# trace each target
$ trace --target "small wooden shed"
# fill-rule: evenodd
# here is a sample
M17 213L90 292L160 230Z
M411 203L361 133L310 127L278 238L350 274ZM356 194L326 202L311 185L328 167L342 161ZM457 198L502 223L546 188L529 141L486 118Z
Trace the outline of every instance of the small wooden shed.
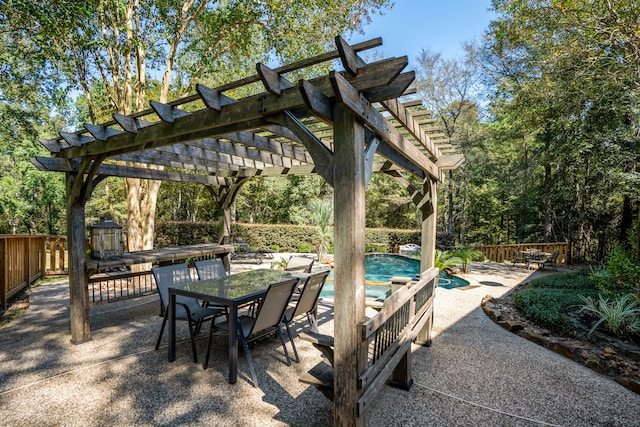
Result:
M89 270L96 267L85 255L85 205L95 185L108 176L199 183L210 188L223 213L224 232L220 244L229 243L230 227L229 209L240 187L249 180L258 177L317 173L334 188L335 254L335 425L363 425L363 405L358 403L362 393L362 373L367 355L362 343L362 326L365 321L365 189L372 173L386 173L398 179L407 189L422 214L422 272L432 271L435 245L436 184L442 180L442 170L455 168L464 160L446 140L428 136L434 122L416 101L402 102L415 78L414 72L406 71L407 57L392 58L366 63L357 52L381 45L381 39L350 45L337 36L335 51L274 69L257 63L257 75L214 88L199 85L195 95L166 104L151 101L152 109L126 116L114 114L113 121L98 125L86 124L85 129L72 133L61 133L58 139L42 141L52 155L31 160L40 170L66 173L68 219L71 340L76 344L91 339L87 285ZM343 68L310 80L290 81L286 73L339 58ZM239 99L233 99L224 92L261 81L265 91ZM406 178L410 173L422 183L418 189ZM423 331L422 341L428 341L429 331ZM430 283L436 282L430 272ZM225 252L224 246L215 250Z

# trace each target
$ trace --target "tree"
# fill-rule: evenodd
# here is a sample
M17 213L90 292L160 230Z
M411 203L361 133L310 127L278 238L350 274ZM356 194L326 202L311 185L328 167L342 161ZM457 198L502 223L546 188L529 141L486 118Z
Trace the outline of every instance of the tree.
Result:
M580 245L591 246L592 230L599 230L598 253L609 238L613 223L624 229L625 212L638 197L628 184L636 181L638 122L638 61L637 46L632 46L638 36L631 31L640 11L636 4L629 1L615 2L596 0L578 2L561 0L541 1L506 0L493 2L499 18L493 22L486 38L484 60L486 75L490 77L495 88L494 111L502 114L508 110L511 117L517 117L527 144L521 173L532 178L521 181L531 185L526 192L535 196L531 205L538 206L543 240L561 234L571 241L577 236ZM611 202L620 201L620 208L612 209ZM563 229L557 227L551 222L554 218ZM520 222L525 227L532 222ZM523 206L522 212L532 210Z
M343 1L318 2L311 0L290 3L272 0L262 2L225 0L166 0L162 2L139 0L90 0L83 4L65 0L44 3L10 0L0 5L0 14L6 24L5 35L15 42L25 39L30 49L23 49L25 56L38 58L46 64L45 72L38 84L57 84L59 78L69 89L80 90L86 99L89 119L94 123L105 121L112 113L129 114L146 108L150 78L160 76L159 102L166 103L170 98L191 93L197 82L219 82L259 61L291 59L321 51L334 36L348 30L358 30L373 11L389 5L388 0ZM125 179L128 204L128 237L130 250L152 248L159 182L134 179ZM108 104L98 103L101 93L108 100Z
M471 120L477 120L477 107L472 101L474 87L476 80L475 68L470 55L465 60L451 59L445 59L438 53L434 53L427 49L423 49L418 58L416 85L417 93L426 108L432 111L445 134L464 154L467 147L473 144L473 134L462 130L461 123L467 121L466 116ZM459 171L461 178L462 201L460 211L454 213L454 195L461 190L456 187L456 182L453 171L449 171L448 181L446 193L447 215L446 231L451 237L454 233L454 221L457 216L460 226L459 239L464 245L465 237L467 200L466 183L466 173L463 165Z

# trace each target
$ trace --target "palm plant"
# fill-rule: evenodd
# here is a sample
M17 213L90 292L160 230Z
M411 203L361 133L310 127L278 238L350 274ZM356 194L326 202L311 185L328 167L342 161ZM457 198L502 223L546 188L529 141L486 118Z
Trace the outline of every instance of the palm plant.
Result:
M466 247L463 246L456 249L453 253L453 255L460 258L462 262L462 271L466 274L468 267L472 260L483 256L483 253L481 251Z
M333 238L333 232L332 228L333 222L333 204L331 201L321 200L313 200L310 204L310 209L312 213L312 221L317 227L318 242L317 247L318 261L321 261L328 250Z
M435 254L434 267L438 268L441 271L452 268L454 265L458 265L463 263L462 259L456 256L452 253L448 251L441 251L436 249Z

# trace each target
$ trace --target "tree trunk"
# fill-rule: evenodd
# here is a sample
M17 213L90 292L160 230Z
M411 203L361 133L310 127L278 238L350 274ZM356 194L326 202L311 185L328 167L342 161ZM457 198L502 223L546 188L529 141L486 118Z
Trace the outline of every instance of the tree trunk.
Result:
M448 235L453 235L453 224L454 198L454 194L453 171L449 170L449 177L447 189L447 201L448 205L447 218L447 231Z
M552 217L552 209L551 186L551 165L547 162L545 162L544 167L545 173L543 186L544 190L544 231L543 240L546 244L551 241L553 228Z
M466 172L463 167L462 171L463 177L463 183L462 194L463 192L462 208L460 226L460 245L464 247L466 243L466 239L465 235L466 231L467 211L467 177Z
M629 231L633 228L633 203L629 195L624 195L623 197L622 216L620 224L619 241L623 246L627 247L627 239Z

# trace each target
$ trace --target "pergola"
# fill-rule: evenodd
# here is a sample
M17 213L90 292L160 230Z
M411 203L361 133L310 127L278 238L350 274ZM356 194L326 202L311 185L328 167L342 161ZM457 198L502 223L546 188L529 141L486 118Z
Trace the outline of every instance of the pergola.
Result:
M86 124L83 130L71 133L60 132L59 139L42 141L52 155L31 160L40 170L66 173L68 233L70 258L69 273L72 342L80 343L90 339L89 308L87 286L91 262L86 255L85 205L94 187L107 176L129 177L203 184L209 188L222 211L220 244L230 243L230 208L238 191L251 178L302 174L319 174L334 190L335 254L335 403L337 424L362 424L364 419L357 409L358 376L362 369L361 326L365 319L365 189L372 173L386 173L398 179L408 190L412 199L422 213L422 249L421 271L432 270L435 245L436 184L442 180L442 170L457 168L465 160L435 128L429 112L420 108L421 102L398 100L408 93L415 76L413 71L403 72L408 63L407 56L366 63L357 52L381 45L381 39L350 45L337 36L337 50L274 69L257 63L257 75L233 82L214 89L199 84L195 95L166 104L151 101L152 109L129 115L113 114L113 121L97 125ZM287 73L338 58L342 61L343 71L332 71L320 77L295 83L287 79ZM223 93L261 81L265 91L235 100ZM422 183L421 188L411 184L408 175L413 175Z

